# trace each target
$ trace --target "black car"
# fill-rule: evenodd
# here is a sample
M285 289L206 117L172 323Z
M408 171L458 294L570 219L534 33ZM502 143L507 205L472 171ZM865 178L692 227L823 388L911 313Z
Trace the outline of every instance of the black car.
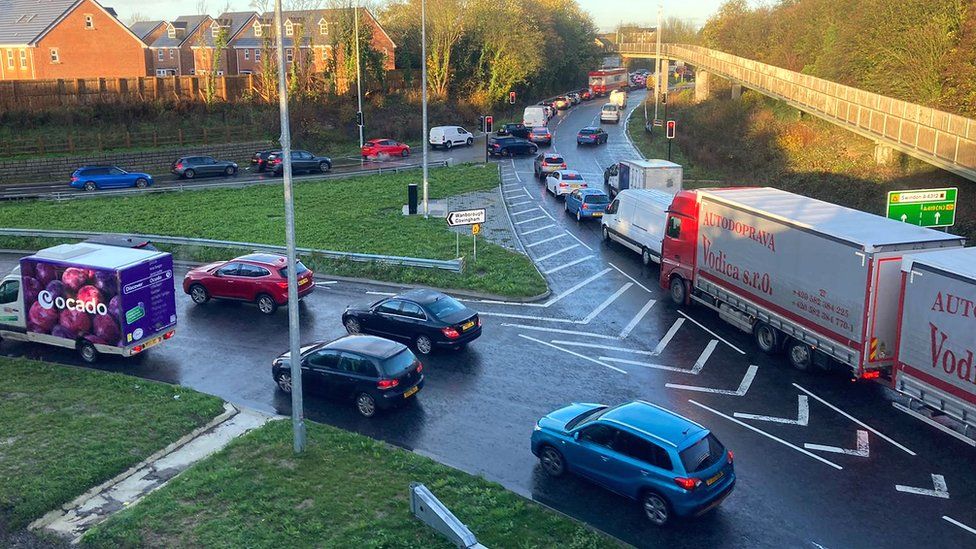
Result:
M433 290L413 290L396 296L378 301L365 308L348 307L342 316L343 325L350 334L369 333L413 343L420 354L427 355L437 348L448 348L459 349L482 335L481 322L477 313L449 296Z
M538 146L526 139L511 137L501 137L497 138L493 138L489 140L489 154L492 156L512 156L520 154L535 154L538 150Z
M280 152L276 150L262 150L254 153L251 158L251 165L259 172L263 172L267 167L267 160L270 155Z
M291 156L292 172L315 172L326 173L331 170L332 164L331 158L316 156L307 151L301 150L291 150ZM269 155L266 161L266 169L271 172L276 176L282 175L284 168L283 160L280 149Z
M532 129L521 123L509 123L498 129L497 136L509 136L518 138L527 139Z
M138 238L130 236L114 234L104 234L86 239L84 242L88 243L145 250L152 251L159 251L150 241L143 238Z
M220 161L210 156L186 156L178 159L171 167L171 172L182 178L191 179L197 176L209 176L216 175L235 176L238 170L238 166L236 163L227 161Z
M300 348L303 389L319 389L333 396L354 398L358 412L365 417L373 417L378 410L390 408L413 397L424 386L423 365L405 345L387 339L362 335L350 335L333 341L305 346ZM292 390L290 353L286 352L272 362L273 379L280 390L289 394Z

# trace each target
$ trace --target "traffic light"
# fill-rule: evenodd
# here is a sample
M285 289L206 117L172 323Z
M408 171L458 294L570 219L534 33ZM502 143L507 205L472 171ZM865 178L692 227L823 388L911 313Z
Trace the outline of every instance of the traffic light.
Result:
M359 110L356 114L356 121L357 125L361 127L364 126L364 121L363 112Z
M662 105L667 103L667 94L663 92L660 95Z
M493 129L493 116L488 115L484 117L484 130L486 134L490 134Z
M510 91L509 96L509 103L514 105L516 102L516 92L514 91Z
M676 122L673 120L668 120L666 124L666 139L675 139Z

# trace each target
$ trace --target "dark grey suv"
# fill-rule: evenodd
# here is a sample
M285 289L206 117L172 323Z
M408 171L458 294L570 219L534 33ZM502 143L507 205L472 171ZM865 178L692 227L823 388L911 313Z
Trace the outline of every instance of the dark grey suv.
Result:
M326 173L330 171L332 166L331 158L314 155L306 150L291 150L292 172L315 172ZM276 176L282 175L284 168L280 150L268 155L265 165L265 169L272 172Z
M238 168L238 164L231 162L218 160L210 156L187 156L179 159L172 164L171 172L182 178L191 179L198 176L213 176L217 175L232 176L236 175Z

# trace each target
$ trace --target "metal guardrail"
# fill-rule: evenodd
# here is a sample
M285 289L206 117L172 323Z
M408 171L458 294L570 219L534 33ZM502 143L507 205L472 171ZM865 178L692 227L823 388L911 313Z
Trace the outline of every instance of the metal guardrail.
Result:
M972 180L976 180L976 120L836 83L831 81L699 46L674 44L662 45L662 57L686 61L700 69L734 81L769 96L786 101L794 106L875 141ZM655 44L624 43L619 45L620 55L654 57Z
M464 262L463 258L448 260L440 260L361 253L333 251L298 247L297 252L302 255L313 255L333 259L379 263L387 265L435 269L458 273L463 270ZM127 234L125 235L147 240L157 243L186 246L245 249L286 254L286 247L267 244L157 235ZM71 239L85 239L98 236L112 235L116 233L9 228L0 228L0 236L33 237Z
M419 483L410 483L410 504L412 513L419 519L443 535L459 549L488 549L478 542L475 536L466 525L461 522L427 487Z

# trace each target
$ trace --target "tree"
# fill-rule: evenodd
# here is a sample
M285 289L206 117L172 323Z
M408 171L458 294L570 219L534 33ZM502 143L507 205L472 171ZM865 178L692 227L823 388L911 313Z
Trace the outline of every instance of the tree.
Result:
M227 47L228 39L227 27L220 26L216 36L211 35L212 41L212 45L208 46L206 40L202 40L200 45L201 59L207 67L205 78L204 100L208 105L213 104L216 99L217 82L218 74L224 53Z
M536 53L535 45L542 39L542 35L536 28L523 28L522 24L528 16L527 10L519 0L475 0L470 7L470 20L469 27L478 47L476 67L477 89L482 93L486 104L496 103L506 98L509 91L528 82L530 77L536 74L541 66L541 59ZM516 28L521 28L520 33L511 32Z

